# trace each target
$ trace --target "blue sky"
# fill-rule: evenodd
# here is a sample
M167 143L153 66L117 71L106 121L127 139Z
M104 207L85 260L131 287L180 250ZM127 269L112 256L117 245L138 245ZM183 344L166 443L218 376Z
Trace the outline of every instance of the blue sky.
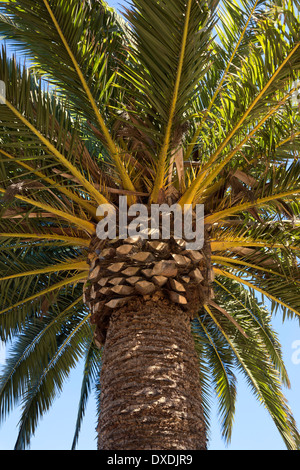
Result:
M236 416L231 444L227 447L221 437L217 413L217 406L214 401L212 408L211 434L209 449L227 450L284 450L285 447L280 436L267 412L255 399L242 378L239 378ZM81 384L82 365L71 374L62 394L56 401L53 408L42 420L32 441L31 450L61 450L70 449L72 442ZM298 320L288 321L283 324L278 313L273 322L275 328L278 332L282 344L284 358L291 383L291 389L284 391L300 429L300 330ZM91 395L79 440L78 450L96 450L96 402ZM19 417L19 410L16 410L0 428L0 450L13 450L17 434L17 425ZM0 348L0 365L5 356L5 350ZM108 0L109 5L117 7L120 3L112 0Z

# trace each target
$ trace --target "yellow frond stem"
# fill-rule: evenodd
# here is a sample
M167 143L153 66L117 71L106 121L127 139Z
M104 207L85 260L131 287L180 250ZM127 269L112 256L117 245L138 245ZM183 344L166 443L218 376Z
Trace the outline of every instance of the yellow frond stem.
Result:
M277 112L280 107L291 97L295 90L293 89L273 108L264 117L245 138L241 141L239 145L232 150L223 161L218 164L216 168L212 171L206 179L205 178L210 166L215 159L211 160L205 164L203 169L201 170L196 178L188 189L184 194L179 202L182 207L186 204L189 203L189 204L193 203L197 193L201 191L201 195L206 189L214 180L219 174L222 170L242 148L256 133L262 126L273 114Z
M55 234L56 235L49 234L45 234L23 233L4 233L0 233L0 238L17 238L26 240L30 239L39 240L49 240L60 241L76 246L89 247L90 243L90 239L84 239L75 237L71 237Z
M78 227L85 230L90 234L95 234L96 230L95 224L94 224L83 219L81 219L66 212L56 209L51 206L47 205L26 197L18 195L13 196L19 200L33 206L37 207L65 220ZM0 192L5 194L6 190L0 187Z
M221 163L219 163L215 169L210 175L207 179L205 179L203 183L198 190L204 191L211 183L220 173L223 169L232 159L242 148L256 133L269 118L289 99L293 92L288 93L285 98L279 102L279 104L270 111L259 123L242 141Z
M99 205L108 203L105 197L85 178L79 170L57 150L54 145L49 142L18 110L10 103L6 99L5 103L7 106L20 121L29 129L34 133L50 152L57 160L59 162L72 173L72 174L82 185L87 191L90 196L94 198Z
M194 147L197 143L202 127L208 115L211 110L213 105L223 86L225 80L228 74L230 67L240 45L246 33L249 24L257 6L258 0L256 1L252 9L245 25L238 41L229 60L226 68L219 84L212 98L208 107L205 112L195 133L192 142L188 146L188 148L184 160L188 160L190 157Z
M214 223L221 219L223 219L234 214L245 211L253 207L258 208L272 201L286 198L290 198L296 195L300 194L300 189L295 189L278 194L273 194L269 196L262 198L255 200L257 201L243 203L215 213L206 217L205 219L205 223L210 224Z
M87 83L74 55L71 50L67 42L56 18L47 0L43 0L49 14L64 46L72 62L83 88L91 105L108 147L111 156L115 164L122 181L124 188L131 191L136 191L130 179L128 174L125 169L120 155L120 151L117 147L112 138L100 113L97 105L89 88ZM132 202L134 202L136 198L131 197Z
M235 239L237 240L225 241L221 241L211 240L211 248L213 252L220 251L225 251L241 247L249 247L249 248L253 247L262 248L279 249L283 250L287 248L284 244L276 243L271 243L263 241L264 240L258 241L250 241ZM295 251L300 251L300 246L289 245L288 248Z
M16 308L24 304L25 303L30 302L49 293L71 284L76 284L82 280L87 278L87 274L88 273L85 272L77 274L77 275L60 282L53 285L39 292L34 295L22 300L11 306L7 308L0 311L0 315L6 313L11 310L11 309Z
M286 308L291 311L295 313L296 315L300 316L300 312L299 312L295 309L274 296L266 291L258 287L254 284L230 273L214 267L213 269L216 275L218 275L229 278L238 282L258 292Z
M188 0L185 18L185 22L182 41L178 67L174 89L173 96L170 108L169 117L165 133L164 140L159 156L157 168L157 173L154 184L152 192L150 199L150 202L155 203L157 202L160 189L163 187L164 183L167 157L169 149L174 116L178 97L181 78L186 48L190 18L192 2L192 0Z
M285 144L289 142L294 140L295 138L300 136L300 132L296 132L294 133L290 136L281 142L275 147L278 148L279 148Z
M230 258L231 257L216 256L212 255L214 256L211 256L211 260L217 262L215 263L221 264L224 266L229 267L233 269L238 269L246 273L246 271L241 268L236 268L231 265L236 265L248 267L258 271L261 271L265 273L269 273L282 278L286 279L285 275L270 269L257 265L250 263L248 263L240 259ZM300 284L300 282L293 279L291 282L295 282L296 284Z
M81 198L67 188L58 184L56 181L49 177L48 177L41 172L35 169L21 160L0 149L0 153L12 160L16 162L16 163L29 171L45 181L66 196L71 200L76 203L80 206L88 211L88 213L94 217L96 217L96 213L97 209L90 204L85 200Z
M233 344L232 343L229 337L226 333L225 331L220 324L217 319L212 312L212 311L208 305L206 304L205 303L204 308L209 315L212 319L218 328L222 333L228 342L229 344ZM245 333L242 335L245 336ZM237 323L236 327L238 325Z
M42 274L48 274L53 272L70 271L70 270L87 271L89 270L89 265L84 260L80 262L75 262L63 263L47 267L39 270L27 271L15 274L0 278L0 282L8 280L16 279L22 277L34 276Z

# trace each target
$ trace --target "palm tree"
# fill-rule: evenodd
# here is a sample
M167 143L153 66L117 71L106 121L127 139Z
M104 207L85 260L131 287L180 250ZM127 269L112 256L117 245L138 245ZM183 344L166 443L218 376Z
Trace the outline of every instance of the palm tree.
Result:
M0 256L1 278L1 341L13 341L13 350L2 373L0 411L2 420L21 401L22 411L16 449L25 449L41 417L50 407L70 371L83 356L85 367L73 448L75 448L88 397L93 384L100 383L98 449L207 449L211 394L217 393L223 437L230 441L236 402L236 370L244 375L258 400L265 405L288 449L299 449L299 433L281 388L289 383L276 332L272 329L271 314L279 308L285 318L300 316L299 263L300 240L299 223L300 166L298 160L300 125L297 92L300 64L300 25L297 1L133 0L122 18L102 0L22 0L1 3L1 34L28 58L25 67L3 49L0 58L0 79L4 85L0 104L1 241ZM154 204L192 208L194 226L197 207L204 207L204 242L200 249L189 250L187 236L163 236L160 226L153 239L151 230L132 238L121 232L121 205L126 195L129 210L137 202L150 211ZM96 235L104 216L97 208L105 203L115 208L117 216L116 236L105 240ZM271 313L263 306L262 297L271 300Z

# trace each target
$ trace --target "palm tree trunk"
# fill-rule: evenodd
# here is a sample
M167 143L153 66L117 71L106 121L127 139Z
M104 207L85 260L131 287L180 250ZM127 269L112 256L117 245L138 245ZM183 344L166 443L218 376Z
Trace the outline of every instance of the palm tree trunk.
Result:
M189 316L180 307L163 300L156 303L152 301L146 302L141 299L137 299L112 314L109 325L103 355L103 363L101 375L101 409L98 430L99 434L98 449L105 450L205 450L207 441L205 423L201 401L201 389L199 377L199 365L192 336Z

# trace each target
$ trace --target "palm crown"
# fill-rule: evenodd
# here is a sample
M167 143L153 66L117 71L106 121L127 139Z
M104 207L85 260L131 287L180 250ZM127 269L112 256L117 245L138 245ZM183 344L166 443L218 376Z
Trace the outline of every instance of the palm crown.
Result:
M202 306L192 324L197 352L202 359L200 369L206 415L209 410L209 397L214 388L219 396L223 435L230 440L235 406L236 386L235 367L243 372L257 397L268 409L288 448L298 448L299 438L295 423L281 390L281 384L289 383L277 338L272 328L269 314L259 299L262 294L271 300L272 309L281 308L284 315L292 316L300 314L299 275L299 168L298 156L300 128L297 87L300 65L300 25L296 1L242 1L238 4L229 1L165 0L132 0L122 19L102 1L54 0L20 0L1 4L1 33L31 59L31 68L23 67L3 49L0 58L0 78L6 85L4 104L0 105L1 203L1 340L17 339L1 379L1 418L5 417L22 395L23 407L17 449L27 445L41 415L49 408L70 370L84 354L86 362L74 446L77 438L91 384L97 380L101 351L94 346L90 312L83 300L83 286L89 275L89 259L98 221L97 206L108 202L118 206L118 195L127 195L130 203L204 204L214 278L214 299Z

